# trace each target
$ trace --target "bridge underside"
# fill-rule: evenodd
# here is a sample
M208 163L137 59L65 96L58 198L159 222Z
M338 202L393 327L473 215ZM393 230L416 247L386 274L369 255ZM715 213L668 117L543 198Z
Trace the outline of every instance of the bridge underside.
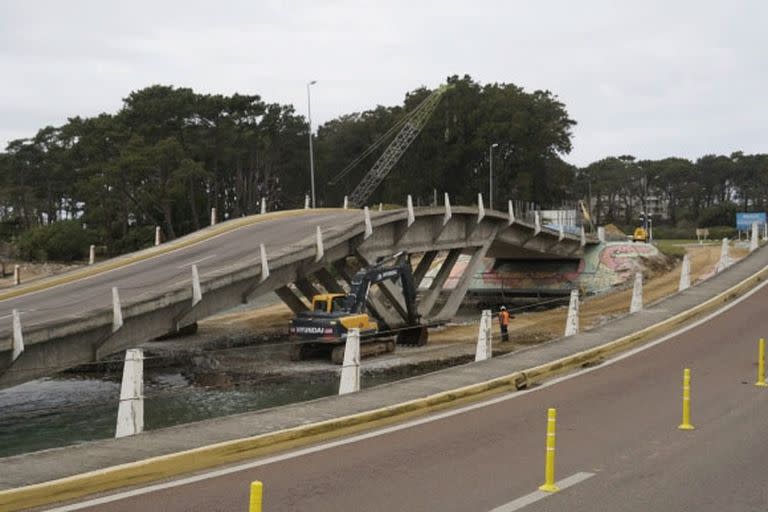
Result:
M497 211L483 217L473 208L458 208L448 217L441 208L418 209L410 224L404 209L374 214L370 230L366 229L362 211L357 222L322 228L323 253L318 259L317 240L313 237L285 247L268 249L268 270L258 263L259 247L257 241L242 241L253 244L253 260L201 278L202 301L193 302L192 284L122 306L123 325L114 329L112 308L105 308L83 318L54 321L42 328L24 332L25 351L16 359L11 359L12 339L0 341L0 389L78 365L101 360L105 356L173 332L197 321L248 302L265 293L274 292L295 312L304 311L312 295L321 291L341 292L347 289L349 280L357 266L374 263L377 259L404 251L412 256L414 274L417 284L437 261L441 262L431 286L419 299L418 308L425 322L449 321L458 310L482 259L486 256L509 259L579 259L583 253L584 240L517 222L511 223ZM405 321L405 310L401 294L395 284L387 282L378 286L378 290L370 295L369 310L390 327L396 327ZM471 256L455 287L444 291L444 286L461 253Z

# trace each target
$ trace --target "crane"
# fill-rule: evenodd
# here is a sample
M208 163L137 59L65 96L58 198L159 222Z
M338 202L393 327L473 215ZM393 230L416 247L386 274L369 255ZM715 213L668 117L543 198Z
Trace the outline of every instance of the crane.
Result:
M430 118L445 92L452 86L442 85L431 93L412 111L403 119L389 130L333 179L330 183L335 184L359 162L383 143L386 138L399 128L400 130L378 159L349 196L349 200L352 205L363 206L374 191L388 175L411 144L422 130Z

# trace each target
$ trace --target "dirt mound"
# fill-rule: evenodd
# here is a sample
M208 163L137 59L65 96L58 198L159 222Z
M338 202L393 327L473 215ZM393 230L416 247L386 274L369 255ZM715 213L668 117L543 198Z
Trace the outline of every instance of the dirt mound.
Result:
M627 240L627 235L619 228L614 224L609 224L604 227L606 240L611 241L623 241Z

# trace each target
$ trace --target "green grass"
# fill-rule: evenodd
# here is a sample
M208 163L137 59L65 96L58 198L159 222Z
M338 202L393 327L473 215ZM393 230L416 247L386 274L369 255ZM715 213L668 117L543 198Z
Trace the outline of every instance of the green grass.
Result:
M698 240L682 239L663 239L661 240L654 240L654 243L660 252L668 256L678 258L682 258L686 253L685 244L697 244Z

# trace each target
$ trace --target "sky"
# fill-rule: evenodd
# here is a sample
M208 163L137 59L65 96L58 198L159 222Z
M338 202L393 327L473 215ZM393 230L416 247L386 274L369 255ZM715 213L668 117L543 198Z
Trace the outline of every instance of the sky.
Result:
M406 92L420 86L437 87L447 76L468 74L480 83L513 83L527 90L550 90L560 98L575 121L572 152L563 159L580 166L605 157L629 154L641 158L685 157L693 159L708 153L768 152L765 124L768 117L768 29L768 1L657 1L629 2L591 0L569 1L457 1L225 0L202 2L187 0L77 1L0 0L0 148L13 139L33 136L40 127L64 124L68 117L117 112L128 93L155 83L191 88L200 93L259 94L265 101L293 104L299 113L307 114L307 81L318 80L312 88L312 118L315 125L347 113L401 103Z

